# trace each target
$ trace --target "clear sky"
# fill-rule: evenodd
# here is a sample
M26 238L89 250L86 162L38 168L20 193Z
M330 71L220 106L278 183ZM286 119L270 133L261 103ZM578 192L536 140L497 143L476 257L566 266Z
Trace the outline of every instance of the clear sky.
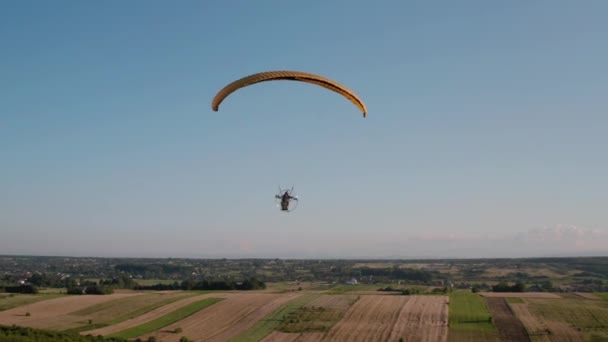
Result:
M0 254L180 257L507 257L608 254L608 26L606 1L402 1L311 0L307 1L151 1L12 1L3 1L0 8ZM346 99L321 87L297 82L273 82L254 85L231 95L215 113L209 105L216 92L229 82L255 72L279 69L301 70L327 76L351 88L363 98L369 110L367 119ZM294 187L301 200L297 210L286 215L278 210L273 199L279 185Z

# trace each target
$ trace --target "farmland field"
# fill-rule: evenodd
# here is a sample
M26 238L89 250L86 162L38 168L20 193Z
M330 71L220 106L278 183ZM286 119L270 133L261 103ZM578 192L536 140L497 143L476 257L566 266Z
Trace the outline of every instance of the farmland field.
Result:
M142 293L131 292L108 295L83 295L63 296L30 304L23 305L15 308L0 312L0 321L5 325L16 325L36 328L49 329L63 329L71 327L75 319L69 315L72 312L84 309L91 306L108 302L118 299L126 299L133 296L138 296ZM28 312L32 316L26 316Z
M415 334L417 341L441 341L446 339L447 325L447 298L435 296L411 296L367 295L360 298L346 313L343 319L338 322L327 334L324 339L335 341L395 340L399 340L402 334Z
M608 340L608 302L597 300L571 299L552 300L540 299L526 299L530 313L545 324L550 331L552 340L558 337L565 339L569 336L573 339L589 339L594 338L602 340Z
M479 295L490 298L494 297L505 298L509 297L516 298L529 298L552 299L561 299L562 297L554 293L542 292L479 292Z
M109 336L129 339L152 332L165 327L171 324L179 321L203 309L220 301L224 300L224 298L207 298L202 300L189 304L165 315L140 325L132 327L111 335Z
M586 293L576 292L574 294L585 299L594 300L600 300L601 298L591 293Z
M468 292L454 292L450 294L449 315L449 326L448 341L499 341L498 336L497 329L491 321L491 315L484 299L476 294Z
M510 308L505 298L493 297L491 298L486 298L489 310L492 315L494 323L497 328L501 340L510 341L529 341L527 332L524 326ZM521 298L515 297L511 298L521 300Z
M360 297L352 295L322 295L317 297L303 307L298 309L293 315L282 322L278 330L285 332L301 333L306 332L328 332L337 322L341 320L346 312Z
M334 326L327 334L327 339L335 341L363 341L372 338L380 340L387 340L391 333L391 329L396 323L402 309L405 304L410 298L406 296L365 295L360 298L346 313L343 319Z
M322 340L326 332L330 330L337 322L341 320L348 309L357 301L359 297L348 295L321 295L304 306L297 308L281 319L276 326L274 331L261 340L265 342L274 341L318 341ZM269 317L265 319L272 319Z
M402 337L410 339L414 341L447 341L448 329L448 307L449 297L445 296L411 296L409 300L404 305L399 315L397 322L391 331L390 340L397 340Z
M110 295L42 295L0 294L0 302L9 309L0 312L0 320L2 324L75 332L85 335L99 335L129 338L139 337L146 341L151 335L162 341L177 342L183 335L194 341L264 341L353 341L374 339L396 341L401 337L418 341L531 341L535 342L580 340L591 341L608 340L608 296L604 293L492 293L452 292L449 297L440 295L400 295L377 291L382 285L339 285L330 290L292 290L295 283L271 290L210 292L184 291L124 291Z
M92 335L111 335L123 331L132 327L141 325L164 316L179 309L180 308L205 299L213 297L225 298L231 296L227 294L202 294L200 295L184 297L170 303L166 303L163 305L134 317L111 325L86 331L79 332L83 335L91 334Z
M176 280L168 279L135 279L135 282L140 285L147 286L159 284L172 284L177 281Z
M159 340L168 342L178 341L182 335L195 340L214 341L227 341L237 336L253 326L262 319L284 304L301 296L301 293L291 293L277 294L259 292L255 293L236 293L225 300L162 329L140 337L145 340L154 335ZM171 333L178 328L182 329L182 333L178 334Z
M154 292L143 294L139 296L135 296L124 299L119 299L99 304L80 310L69 313L69 316L73 317L73 324L78 324L78 326L69 328L69 332L77 332L95 329L115 324L136 317L160 307L190 296L194 296L196 294L179 292L175 293L167 293ZM58 329L63 327L54 327Z
M42 301L61 297L66 295L56 294L39 294L35 295L27 294L0 294L0 311L2 311L14 308L28 304L31 304Z
M255 325L244 331L233 339L234 342L257 341L269 334L276 328L297 311L320 296L319 294L308 294L292 300L278 308L262 319L258 321Z

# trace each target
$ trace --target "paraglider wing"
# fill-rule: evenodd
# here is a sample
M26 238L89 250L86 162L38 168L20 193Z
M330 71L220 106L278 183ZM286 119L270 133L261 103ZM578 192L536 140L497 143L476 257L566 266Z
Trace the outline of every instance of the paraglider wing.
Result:
M360 109L365 118L368 110L363 102L354 92L342 85L325 77L309 73L296 71L269 71L250 75L235 81L227 85L217 93L212 102L212 109L217 112L223 100L232 93L239 89L253 84L268 81L283 80L300 81L315 84L340 94L348 99Z

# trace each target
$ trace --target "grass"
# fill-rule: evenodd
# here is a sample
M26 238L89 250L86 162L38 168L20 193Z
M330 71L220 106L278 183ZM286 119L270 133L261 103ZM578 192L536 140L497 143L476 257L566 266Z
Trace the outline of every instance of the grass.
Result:
M584 334L586 340L590 340L594 336L608 340L608 301L573 299L527 299L529 309L530 313L544 321L548 321L563 322L573 327Z
M449 341L489 341L497 339L497 330L491 320L491 315L487 307L485 300L477 294L469 292L450 292L449 311L449 333L448 335Z
M135 282L140 285L145 286L150 286L160 284L168 285L172 284L176 282L176 280L172 279L134 279Z
M0 297L0 311L2 311L29 304L35 303L41 301L62 297L67 295L64 294L39 294L35 295L25 294L15 294L11 296L11 294L2 294Z
M350 296L334 297L339 298L343 302L335 305L330 304L329 306L314 305L316 301L311 302L310 304L299 308L293 312L284 316L283 322L275 329L287 333L323 332L327 332L339 321L344 317L345 313L352 304L357 301L359 297Z
M180 308L168 314L151 321L110 335L110 337L115 337L127 339L134 338L155 331L185 318L207 307L225 299L223 298L208 298L188 305Z
M79 332L91 330L114 324L139 316L155 309L185 298L197 295L193 293L186 293L177 295L171 294L165 294L151 293L142 295L119 299L104 303L98 304L69 314L74 315L87 316L85 321L83 321L84 325L70 329L64 330L67 332ZM88 319L92 320L92 324L88 324Z
M39 288L38 290L38 294L64 294L67 292L66 288Z
M522 298L516 297L506 297L505 300L509 303L525 303L525 302Z
M320 294L305 294L283 305L258 322L253 326L231 340L233 342L239 342L260 341L265 336L269 334L283 323L288 316L291 315L299 309L320 296Z
M335 285L322 293L327 294L348 294L348 292L359 291L376 291L381 288L391 287L394 289L417 288L420 292L424 292L426 288L425 286L406 285L390 284L382 284L361 284L349 285L343 284ZM381 294L381 292L378 293Z
M597 292L593 294L605 300L608 300L608 293L601 293Z

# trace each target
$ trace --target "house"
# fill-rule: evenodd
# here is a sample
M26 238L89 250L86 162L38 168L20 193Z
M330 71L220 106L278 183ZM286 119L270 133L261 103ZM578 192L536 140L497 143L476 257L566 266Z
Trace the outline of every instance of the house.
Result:
M346 284L349 285L354 285L358 284L358 282L355 278L351 278L351 280L346 281Z

